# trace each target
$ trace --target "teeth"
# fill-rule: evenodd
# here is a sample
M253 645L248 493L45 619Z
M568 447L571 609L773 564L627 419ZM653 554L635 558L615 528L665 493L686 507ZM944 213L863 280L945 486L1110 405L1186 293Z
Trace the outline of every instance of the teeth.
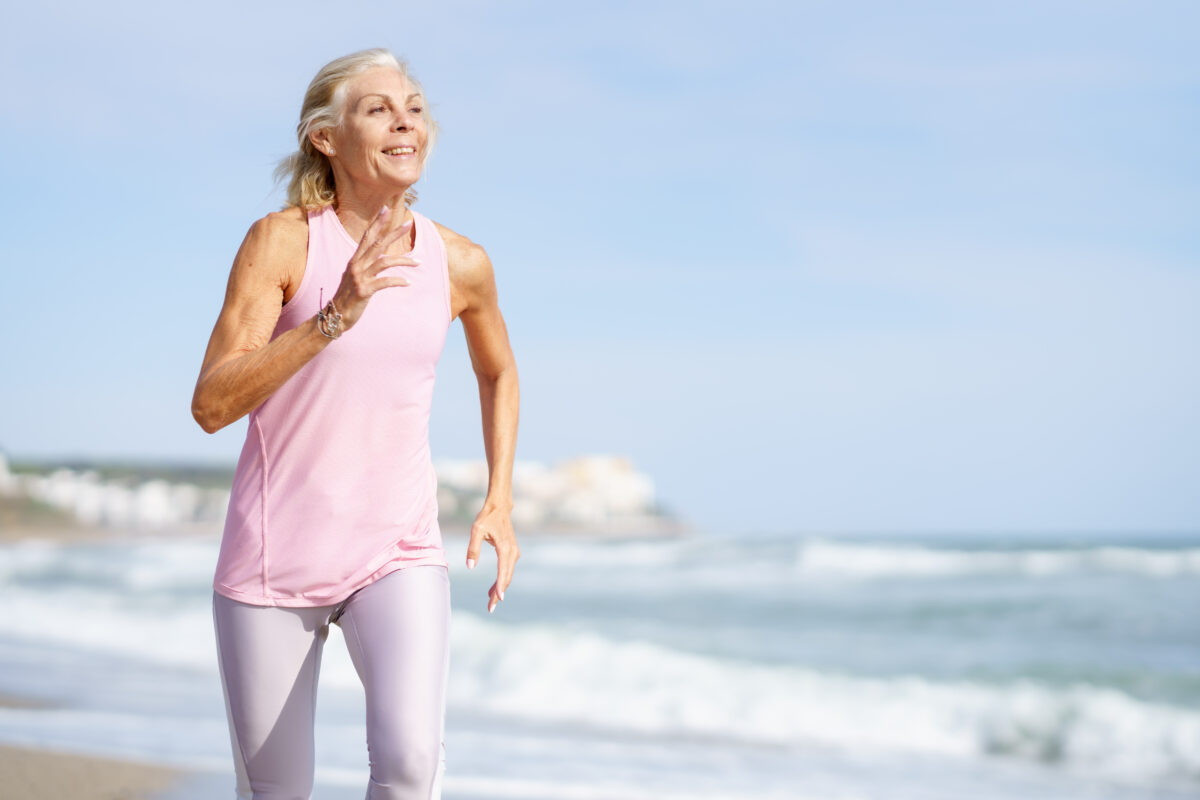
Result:
M408 146L394 148L383 151L386 154L390 155L411 154L415 152L415 148Z

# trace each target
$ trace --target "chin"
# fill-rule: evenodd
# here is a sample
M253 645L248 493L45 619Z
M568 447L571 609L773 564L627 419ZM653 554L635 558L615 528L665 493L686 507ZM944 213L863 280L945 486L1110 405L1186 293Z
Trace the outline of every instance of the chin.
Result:
M391 175L384 176L384 182L399 189L406 189L418 182L421 177L421 173L418 169L411 174Z

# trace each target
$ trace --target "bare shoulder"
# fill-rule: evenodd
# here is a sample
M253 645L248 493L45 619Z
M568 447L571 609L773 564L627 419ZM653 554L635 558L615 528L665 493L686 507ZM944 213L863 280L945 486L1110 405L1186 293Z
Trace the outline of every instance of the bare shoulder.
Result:
M272 212L254 222L247 235L247 241L266 254L285 257L307 249L308 224L306 214L298 207L291 207L278 212Z
M439 223L434 222L446 246L452 280L457 277L465 286L487 278L492 273L492 266L485 250L481 245Z
M276 212L269 213L260 220L281 231L286 231L293 234L298 231L307 231L307 216L303 209L297 206L292 206Z
M235 272L250 273L260 281L279 286L284 292L286 301L302 279L307 259L308 226L307 216L301 208L291 207L281 211L270 213L254 222L247 233L234 265Z

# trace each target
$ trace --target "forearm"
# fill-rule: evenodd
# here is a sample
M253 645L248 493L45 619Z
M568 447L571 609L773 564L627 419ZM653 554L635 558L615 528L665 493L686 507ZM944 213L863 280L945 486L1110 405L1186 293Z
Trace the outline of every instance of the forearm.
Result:
M263 402L332 341L318 330L315 316L263 346L220 362L206 371L197 382L192 404L193 416L205 431L212 433L238 420Z
M519 413L519 383L515 363L493 377L479 375L479 383L485 450L489 471L489 483L485 504L512 510L512 476L516 445Z

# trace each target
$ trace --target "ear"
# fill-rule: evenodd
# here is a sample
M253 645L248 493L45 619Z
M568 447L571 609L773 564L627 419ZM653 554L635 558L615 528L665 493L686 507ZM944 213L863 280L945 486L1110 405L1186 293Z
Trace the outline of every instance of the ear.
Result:
M330 135L332 129L328 128L323 128L309 133L309 138L312 145L319 151L328 157L333 156L335 152L334 144Z

